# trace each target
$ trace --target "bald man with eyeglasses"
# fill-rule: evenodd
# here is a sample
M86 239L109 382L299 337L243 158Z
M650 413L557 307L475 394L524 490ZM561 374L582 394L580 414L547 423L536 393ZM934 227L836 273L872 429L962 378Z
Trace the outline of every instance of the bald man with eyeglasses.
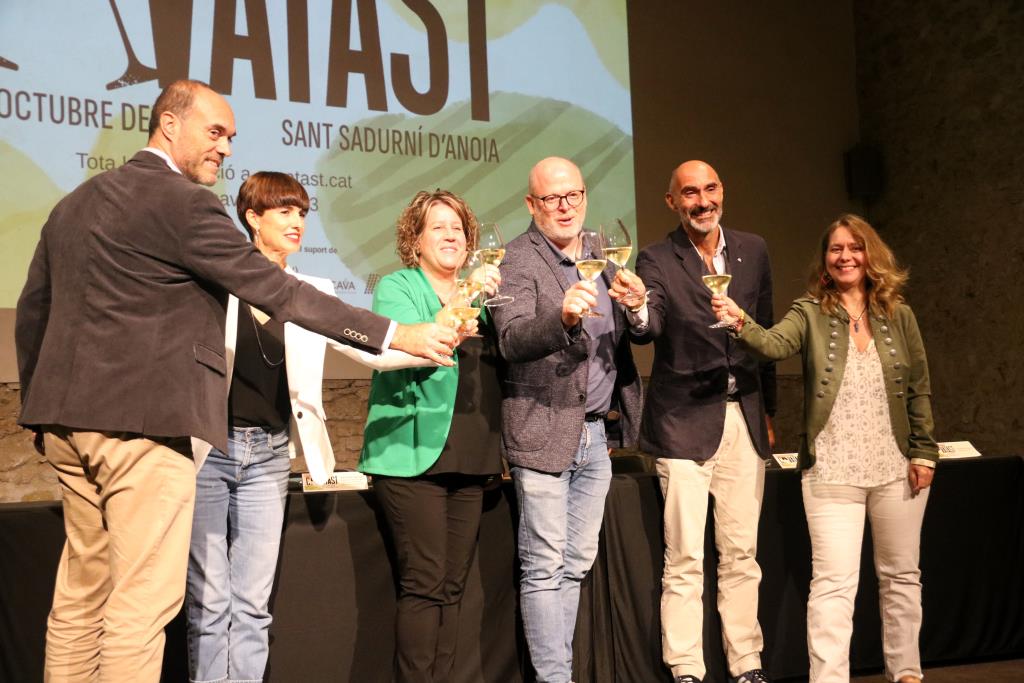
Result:
M587 205L587 192L579 168L567 159L552 157L540 161L530 173L526 204L533 218L528 230L508 244L501 268L503 294L513 296L513 302L493 308L502 355L508 363L503 375L502 446L516 489L519 510L518 549L521 567L520 602L527 644L538 682L570 683L572 671L572 643L581 584L595 558L611 472L609 445L630 446L636 443L642 405L641 382L630 351L630 337L645 324L644 285L637 276L621 269L614 274L609 266L594 282L580 277L575 261ZM585 316L593 308L601 317Z

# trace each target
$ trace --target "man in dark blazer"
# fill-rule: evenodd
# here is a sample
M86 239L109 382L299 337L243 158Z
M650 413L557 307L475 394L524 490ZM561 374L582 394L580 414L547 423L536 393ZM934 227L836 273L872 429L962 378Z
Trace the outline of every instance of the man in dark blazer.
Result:
M22 400L21 424L36 431L61 484L67 539L60 563L47 630L46 680L159 680L164 626L179 610L184 594L195 479L190 436L224 450L228 447L224 348L225 308L229 291L280 320L293 322L329 337L376 353L389 346L447 363L454 334L437 325L405 327L329 296L285 273L251 246L227 215L215 195L199 185L213 185L236 130L232 112L225 99L199 82L179 81L166 88L154 104L148 146L121 167L87 180L57 205L44 226L17 308L16 341Z
M579 169L567 159L553 157L542 160L531 171L526 204L534 219L527 231L509 243L501 267L503 292L515 301L493 309L501 352L508 364L503 377L502 448L511 468L519 506L518 551L521 564L520 601L527 644L539 682L569 683L572 671L572 644L581 582L594 562L611 472L609 445L635 445L642 404L641 383L629 347L629 329L646 316L643 284L635 275L621 270L614 277L610 265L596 283L581 279L575 265L576 250L586 211L586 189ZM602 317L583 317L590 308Z
M710 306L711 291L703 284L702 275L730 274L729 295L767 327L772 323L772 283L767 248L761 236L721 228L723 186L715 170L703 161L689 161L675 169L665 199L669 208L679 216L680 224L667 238L644 249L637 259L637 272L649 288L649 321L643 341L654 341L655 353L640 434L640 448L657 458L657 470L665 500L665 560L661 609L664 659L677 683L699 683L705 674L702 644L703 549L709 493L714 499L716 543L720 553L718 588L726 657L733 682L758 683L769 680L761 667L762 638L757 616L760 570L755 560L757 533L764 479L764 460L771 455L770 417L775 403L774 365L760 365L736 346L725 329L708 328L717 321Z

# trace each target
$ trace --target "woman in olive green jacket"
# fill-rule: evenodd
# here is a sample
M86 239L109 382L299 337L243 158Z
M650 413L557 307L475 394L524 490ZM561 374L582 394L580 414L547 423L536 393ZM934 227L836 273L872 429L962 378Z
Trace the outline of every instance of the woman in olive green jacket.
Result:
M727 297L714 297L712 304L719 318L732 323L737 341L761 360L779 360L801 353L804 378L804 430L799 455L804 503L812 545L813 572L808 603L808 644L811 682L834 683L849 681L849 651L864 520L871 520L881 604L886 672L891 681L918 683L921 677L918 637L921 621L921 589L919 563L920 530L938 450L934 440L927 361L916 319L899 294L908 277L874 229L859 216L844 214L824 232L806 296L795 301L783 320L768 330L755 323Z
M373 475L373 487L385 515L396 552L399 579L396 630L395 679L401 683L448 680L454 659L457 618L462 592L476 545L485 483L500 471L500 392L496 369L499 355L487 311L461 329L454 367L417 368L373 373L359 471ZM373 310L402 323L453 322L452 307L465 306L466 290L457 288L458 273L477 244L478 223L465 202L447 191L418 192L397 223L397 251L406 267L382 278L375 289ZM492 295L501 280L496 266L479 266L470 276Z

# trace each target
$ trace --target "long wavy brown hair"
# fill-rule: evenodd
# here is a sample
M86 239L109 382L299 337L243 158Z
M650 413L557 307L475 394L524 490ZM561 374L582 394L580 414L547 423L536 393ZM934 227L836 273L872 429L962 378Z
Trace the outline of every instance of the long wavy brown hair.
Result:
M440 202L450 207L461 219L466 234L467 254L476 251L479 229L478 221L466 202L458 196L446 190L437 189L433 192L419 191L400 215L396 224L396 250L403 264L408 267L416 267L419 263L417 243L423 228L428 211L433 204Z
M826 263L829 246L833 233L839 228L846 228L863 247L866 273L865 282L869 308L872 314L892 317L896 306L903 301L902 291L908 279L908 270L898 264L892 251L868 222L858 215L847 213L839 216L826 230L822 236L816 256L811 266L808 281L808 295L820 300L823 311L834 315L840 307L839 293L834 282L827 272Z

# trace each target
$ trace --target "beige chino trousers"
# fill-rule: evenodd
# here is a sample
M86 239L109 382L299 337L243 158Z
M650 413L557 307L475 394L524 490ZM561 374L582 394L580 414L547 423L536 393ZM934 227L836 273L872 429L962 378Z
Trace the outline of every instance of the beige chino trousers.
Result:
M164 626L177 614L183 602L195 487L195 471L188 438L155 441L129 434L109 434L52 427L45 430L45 455L57 473L63 496L63 509L67 538L58 567L53 603L48 622L44 681L51 683L90 681L121 683L128 681L157 683L160 678L164 640Z
M893 682L906 675L922 676L918 639L922 621L921 585L919 563L921 530L930 488L912 497L908 479L904 477L889 484L871 488L816 483L806 478L802 481L803 500L812 546L812 575L807 616L810 683L846 683L849 679L849 655L853 624L854 603L858 585L865 517L870 520L876 573L878 577L886 676Z
M658 458L656 468L665 502L664 519L664 538L665 546L661 609L663 658L674 676L690 674L703 678L706 673L703 651L703 575L704 543L709 493L714 499L715 542L720 556L718 571L718 604L728 667L733 676L761 666L762 634L757 618L758 594L761 572L756 560L758 525L763 495L765 465L753 446L739 402L728 402L726 406L726 415L722 439L715 455L703 462L682 459Z

